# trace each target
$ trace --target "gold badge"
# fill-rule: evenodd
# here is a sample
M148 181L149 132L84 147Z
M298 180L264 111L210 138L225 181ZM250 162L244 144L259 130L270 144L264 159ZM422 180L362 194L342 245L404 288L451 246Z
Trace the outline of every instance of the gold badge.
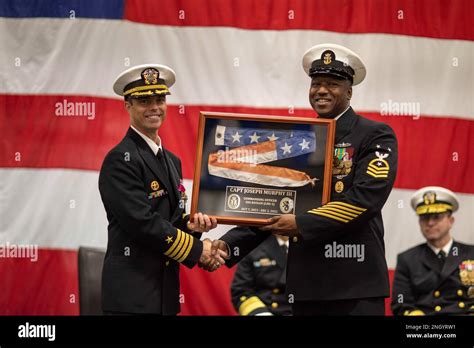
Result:
M329 65L327 64L331 64L332 60L331 53L327 52L329 53L325 53L324 56L323 60L324 64Z
M463 285L468 286L474 286L474 260L464 260L459 266L459 271L460 269L459 276L461 281Z
M151 184L151 188L155 191L159 189L160 186L159 185L158 181L153 181Z
M436 201L436 194L437 193L429 191L431 192L426 192L423 196L424 203L425 205L434 204Z
M146 68L141 74L143 80L146 85L152 85L157 84L159 75L159 71L153 68Z
M474 286L472 286L468 288L468 292L467 293L469 298L474 298Z
M337 181L335 185L335 191L338 193L342 192L344 188L344 185L342 181Z

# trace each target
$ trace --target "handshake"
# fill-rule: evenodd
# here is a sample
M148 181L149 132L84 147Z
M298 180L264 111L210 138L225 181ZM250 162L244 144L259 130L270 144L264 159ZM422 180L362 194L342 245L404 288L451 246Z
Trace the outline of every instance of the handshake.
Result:
M198 264L199 267L204 269L207 271L212 272L216 270L225 263L225 260L230 258L229 251L226 243L221 240L216 240L212 241L207 237L203 242L203 249ZM200 213L195 213L193 222L188 222L188 229L198 232L207 232L217 226L217 220L214 218L210 219L207 215Z
M220 240L216 240L212 241L207 238L203 242L203 249L198 265L201 268L209 272L212 272L216 270L224 264L226 259L229 259L230 257L227 245L224 241Z

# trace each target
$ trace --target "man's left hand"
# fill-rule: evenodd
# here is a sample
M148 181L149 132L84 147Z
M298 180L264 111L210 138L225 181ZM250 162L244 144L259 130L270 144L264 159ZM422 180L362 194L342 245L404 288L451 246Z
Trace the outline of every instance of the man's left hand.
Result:
M260 228L260 230L265 231L271 231L272 234L282 235L291 237L299 235L299 231L296 222L295 215L291 214L285 214L277 216L267 220L269 224Z
M194 217L193 222L188 222L187 225L188 229L193 231L196 232L207 232L217 227L217 222L216 218L209 218L207 214L198 213L194 214Z

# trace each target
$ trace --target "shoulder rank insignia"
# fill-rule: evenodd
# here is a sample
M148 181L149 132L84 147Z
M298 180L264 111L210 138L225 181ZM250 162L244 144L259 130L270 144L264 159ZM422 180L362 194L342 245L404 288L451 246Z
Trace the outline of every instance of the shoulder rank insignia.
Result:
M390 167L388 162L384 159L390 155L387 153L381 153L378 151L375 152L377 158L374 159L370 161L366 173L371 176L375 178L387 178L388 176L389 171Z

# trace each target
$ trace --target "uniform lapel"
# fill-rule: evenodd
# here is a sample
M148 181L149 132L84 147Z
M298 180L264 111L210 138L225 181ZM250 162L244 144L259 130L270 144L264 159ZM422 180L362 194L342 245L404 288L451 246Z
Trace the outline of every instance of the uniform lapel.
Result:
M172 214L171 221L175 221L179 217L180 217L183 211L184 211L184 207L180 207L179 203L181 198L178 189L179 184L181 179L174 163L168 155L166 149L164 152L166 162L168 166L169 170L170 180L172 188L172 191L169 192L172 197L173 206L176 207L174 213Z
M463 251L458 243L454 242L453 243L449 252L449 254L446 258L444 265L441 272L440 283L446 279L457 269L463 258ZM452 255L454 250L457 250L456 255Z
M286 258L287 256L279 244L276 237L272 236L270 237L273 239L269 245L269 246L272 250L273 251L269 254L275 256L275 259L277 263L280 268L284 269L286 264Z
M427 244L425 244L421 254L421 262L426 266L432 270L439 274L441 270L440 269L439 261L437 257L433 251L431 250Z
M168 179L168 173L166 173L166 169L159 165L156 157L148 145L133 129L129 128L127 134L136 144L140 154L146 164L155 175L164 185L169 194L173 194L173 190L170 183Z
M336 127L335 144L341 143L343 138L350 132L357 118L357 116L351 107L349 107L349 108L336 122Z

